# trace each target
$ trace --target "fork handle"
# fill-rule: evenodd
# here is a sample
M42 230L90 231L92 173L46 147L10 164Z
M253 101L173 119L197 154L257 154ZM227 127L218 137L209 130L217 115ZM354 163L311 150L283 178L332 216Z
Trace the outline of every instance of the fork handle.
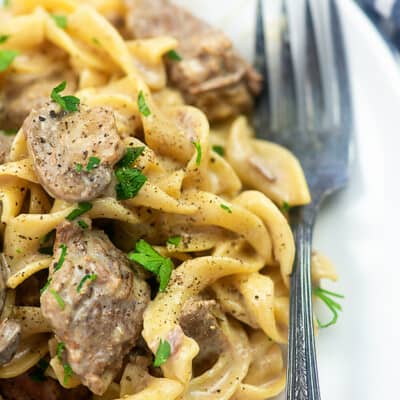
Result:
M295 239L296 249L296 254L293 272L291 278L289 340L286 400L320 400L320 396L313 324L312 301L311 264L312 235L316 212L316 205L311 205L294 209L291 214L292 227Z

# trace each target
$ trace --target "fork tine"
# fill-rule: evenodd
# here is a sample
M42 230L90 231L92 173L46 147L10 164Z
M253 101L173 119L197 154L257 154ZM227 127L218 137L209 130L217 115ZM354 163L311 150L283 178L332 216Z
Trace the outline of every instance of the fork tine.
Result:
M315 31L315 36L316 40L321 78L324 114L323 128L328 129L339 126L340 118L340 112L339 91L333 43L334 44L332 26L331 5L331 1L309 0L312 21Z

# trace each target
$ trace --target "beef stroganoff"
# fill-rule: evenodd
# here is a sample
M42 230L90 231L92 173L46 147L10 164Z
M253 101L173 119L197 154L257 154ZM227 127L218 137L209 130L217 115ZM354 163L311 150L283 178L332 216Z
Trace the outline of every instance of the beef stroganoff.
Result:
M5 399L163 399L264 400L284 390L286 373L281 349L287 342L289 306L289 281L295 250L288 219L288 208L310 203L310 194L299 162L286 148L256 138L247 117L263 82L257 72L236 53L231 42L223 33L166 0L11 0L0 10L0 199L2 251L0 261L0 392ZM312 272L316 288L322 278L336 279L335 269L325 257L314 251Z

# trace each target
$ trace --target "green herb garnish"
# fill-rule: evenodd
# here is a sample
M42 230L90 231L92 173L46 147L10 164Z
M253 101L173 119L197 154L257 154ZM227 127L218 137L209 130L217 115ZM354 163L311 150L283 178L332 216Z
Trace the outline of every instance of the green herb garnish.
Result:
M4 43L9 39L10 35L7 35L4 34L0 35L0 44L3 44Z
M90 281L95 281L97 278L97 274L86 274L81 280L76 289L78 293L80 293L85 282L89 280Z
M19 54L19 52L14 50L0 50L0 72L4 71L11 65L14 60Z
M40 359L36 365L35 366L33 371L29 373L29 377L34 381L38 382L42 382L46 380L45 373L49 365L48 361L44 359Z
M53 15L55 14L51 15L52 18L58 27L62 29L66 29L67 25L67 17L62 15Z
M93 43L97 45L97 46L101 46L101 42L95 37L91 37L93 38L91 39Z
M57 345L56 351L56 355L59 360L62 361L62 355L65 349L65 343L63 342L59 342Z
M180 242L181 242L182 238L181 236L175 236L168 238L167 243L168 244L169 244L176 247L179 246Z
M284 201L283 202L281 208L282 212L287 213L290 211L291 207L288 202Z
M225 153L225 150L223 146L218 145L214 145L213 147L212 145L212 150L216 153L223 157Z
M51 279L50 277L46 282L44 286L40 289L40 295L41 295L47 290L50 285L52 280Z
M64 310L65 308L65 303L61 296L60 296L58 292L53 289L49 289L49 291L53 296L58 304L61 310Z
M96 168L100 165L101 161L98 157L90 157L86 168L87 171L91 171L92 169Z
M80 220L77 222L79 226L83 229L87 229L89 226L85 221L81 220Z
M232 211L230 207L224 204L220 204L220 206L221 208L229 213L232 213Z
M124 156L117 164L117 168L130 167L137 158L142 154L145 149L144 145L141 147L136 147L132 148L132 147L127 148L126 152Z
M66 219L70 221L72 221L78 217L92 209L93 206L92 203L88 202L80 202L77 209L72 210L70 214L67 215Z
M80 173L82 171L83 167L84 166L80 163L77 163L75 167L76 172Z
M78 111L78 106L80 103L80 99L74 96L61 96L60 93L61 92L66 88L67 83L65 80L52 90L51 95L51 99L60 105L65 111L70 112L74 112Z
M194 142L194 141L192 142L195 147L197 152L196 161L196 165L200 165L202 157L202 151L201 144L198 142Z
M16 129L9 129L7 130L0 130L0 134L1 133L7 136L11 136L17 134L18 130Z
M171 50L166 53L166 54L168 58L174 61L182 61L182 57L174 50Z
M65 364L63 365L64 371L64 377L63 381L64 385L67 385L69 380L73 375L73 371L71 366L69 364Z
M118 182L116 186L116 192L118 200L126 200L134 197L138 194L140 190L147 180L147 178L139 169L133 168L124 168L126 167L117 169L115 173Z
M173 268L173 264L170 258L164 257L161 255L148 243L142 239L136 243L135 247L135 251L128 254L129 259L136 262L141 265L147 270L158 276L160 282L159 291L164 292L168 285Z
M59 270L62 266L65 260L65 257L67 253L67 246L64 244L60 244L61 254L57 263L54 268L54 272Z
M138 95L137 104L138 102L138 107L140 112L143 116L147 117L152 114L149 108L146 103L145 97L143 91L140 91Z
M159 367L165 363L168 359L170 356L171 352L171 348L170 344L166 339L164 342L161 338L159 344L153 364L154 367Z
M331 298L334 297L343 299L344 297L343 295L339 294L323 289L319 287L313 288L313 293L323 301L333 314L332 318L329 322L325 324L321 323L319 319L317 319L319 328L326 328L336 323L338 318L338 311L342 311L342 306Z

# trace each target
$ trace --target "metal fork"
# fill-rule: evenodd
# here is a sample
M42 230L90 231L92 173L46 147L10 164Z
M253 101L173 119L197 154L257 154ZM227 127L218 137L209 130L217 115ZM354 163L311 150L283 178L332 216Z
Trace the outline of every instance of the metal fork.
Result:
M349 172L349 159L352 125L352 112L349 83L343 39L337 7L335 0L257 0L256 52L255 67L263 74L266 85L256 107L254 122L258 136L280 144L290 149L299 159L305 172L312 196L312 203L306 206L292 208L290 217L296 245L296 254L293 272L291 277L289 342L286 399L291 400L318 400L320 395L314 337L312 303L312 288L310 268L312 233L317 212L322 202L327 196L344 187L348 180Z

